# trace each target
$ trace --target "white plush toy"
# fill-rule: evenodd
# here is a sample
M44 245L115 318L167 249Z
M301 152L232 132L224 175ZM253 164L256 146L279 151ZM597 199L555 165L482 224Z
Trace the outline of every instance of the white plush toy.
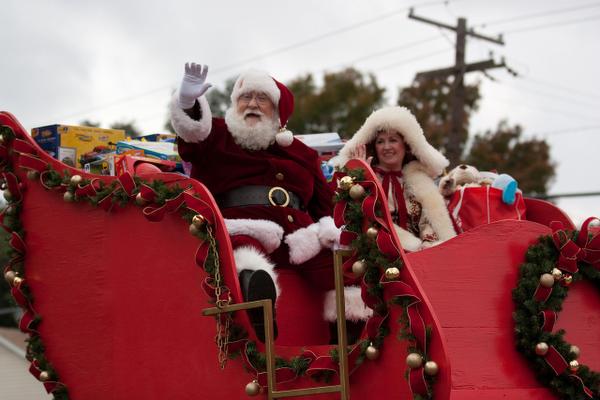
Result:
M505 174L499 174L492 172L481 172L472 165L461 164L453 169L445 176L440 179L439 186L440 193L445 197L449 197L456 191L464 187L492 186L502 190L502 199L505 204L513 204L515 201L515 197L518 187L516 180L509 175Z
M492 183L487 178L483 178L479 170L473 166L464 164L461 164L453 169L445 176L440 179L439 188L441 194L446 197L451 195L456 191L463 187L471 187L484 185Z

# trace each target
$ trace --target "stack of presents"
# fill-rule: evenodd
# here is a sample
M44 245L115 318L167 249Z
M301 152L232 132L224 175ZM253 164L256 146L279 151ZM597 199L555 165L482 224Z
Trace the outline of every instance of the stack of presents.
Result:
M66 164L93 174L118 176L127 171L134 173L136 164L143 163L150 163L165 172L183 172L183 167L175 145L175 134L155 134L147 135L134 139L127 137L124 130L114 129L107 129L84 126L59 125L55 124L32 129L32 136L41 148L55 158Z

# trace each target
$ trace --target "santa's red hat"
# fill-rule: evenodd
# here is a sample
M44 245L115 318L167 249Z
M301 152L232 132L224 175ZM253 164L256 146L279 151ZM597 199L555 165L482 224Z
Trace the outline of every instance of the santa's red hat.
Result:
M287 122L293 111L294 103L294 97L291 91L282 83L273 78L264 71L256 70L248 70L239 76L234 85L231 95L232 104L235 104L240 96L245 93L252 92L262 92L266 94L277 107L280 125L280 131L276 137L277 143L283 146L287 146L291 144L293 140L293 136L291 132L286 129Z

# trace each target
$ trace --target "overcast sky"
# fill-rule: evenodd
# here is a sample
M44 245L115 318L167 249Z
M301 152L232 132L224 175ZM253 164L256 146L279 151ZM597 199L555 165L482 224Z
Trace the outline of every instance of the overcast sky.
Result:
M473 132L494 128L501 119L524 126L526 136L544 137L550 142L558 173L549 193L600 192L600 67L600 0L503 0L397 1L386 0L352 1L344 0L262 1L244 2L228 0L212 1L41 1L3 0L0 20L2 51L0 59L0 109L13 113L27 129L53 123L75 124L85 119L99 122L105 127L116 121L134 121L145 133L162 132L171 91L178 86L186 60L210 64L209 81L222 88L225 80L250 67L264 69L283 82L310 71L319 79L325 71L337 71L348 65L374 74L386 90L387 103L394 104L400 87L409 85L416 72L453 65L454 33L406 18L411 5L416 14L455 26L457 17L466 17L468 26L489 37L504 33L505 46L471 38L467 39L467 63L488 59L491 51L499 62L501 56L519 75L518 79L501 69L488 71L491 78L472 72L467 81L481 81L482 105L472 121ZM577 221L592 215L600 216L600 196L560 200L559 204Z

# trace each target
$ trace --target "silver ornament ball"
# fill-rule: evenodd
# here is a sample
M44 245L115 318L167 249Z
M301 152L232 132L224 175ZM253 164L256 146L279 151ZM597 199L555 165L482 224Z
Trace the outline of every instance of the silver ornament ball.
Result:
M406 361L406 363L411 369L415 369L421 367L423 362L423 359L421 355L417 353L411 353L407 356Z
M553 287L555 280L552 274L546 273L545 273L541 275L540 280L540 285L544 287L549 288Z

